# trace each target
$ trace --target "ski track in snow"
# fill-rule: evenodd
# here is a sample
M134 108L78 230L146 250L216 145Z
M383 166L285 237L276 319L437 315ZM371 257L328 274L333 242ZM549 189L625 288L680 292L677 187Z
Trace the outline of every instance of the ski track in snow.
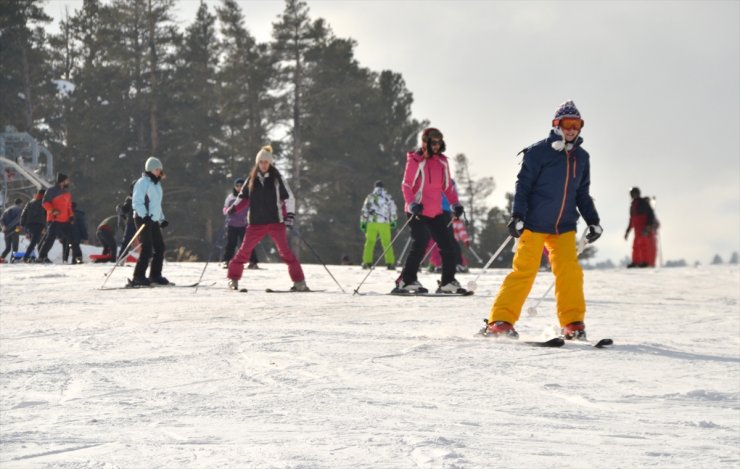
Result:
M585 271L589 338L613 337L616 345L608 351L570 343L559 349L543 349L475 336L507 271L494 268L479 278L475 296L459 298L411 298L385 295L398 273L379 268L373 272L355 297L351 294L367 273L358 266L328 266L348 293L343 295L321 265L304 265L309 286L327 293L272 295L265 288L284 289L291 285L284 264L265 264L263 270L245 272L246 295L226 291L225 270L211 263L203 279L215 286L99 291L111 265L4 265L0 265L0 464L2 468L341 467L403 468L410 467L740 467L740 270L735 266L641 270ZM557 326L553 296L544 300L531 318L526 311L550 285L552 274L543 271L538 278L517 327L524 341L550 337ZM166 263L163 274L182 285L198 280L203 263ZM105 286L123 285L132 267L118 267ZM420 281L431 288L440 276L422 272ZM480 271L458 276L463 286Z

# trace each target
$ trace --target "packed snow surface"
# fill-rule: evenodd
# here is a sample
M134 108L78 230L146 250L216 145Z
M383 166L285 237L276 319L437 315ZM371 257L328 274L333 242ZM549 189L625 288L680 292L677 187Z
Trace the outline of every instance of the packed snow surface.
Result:
M263 270L246 270L242 284L249 293L227 292L224 269L211 262L204 274L204 287L98 290L113 266L87 263L82 265L0 264L0 466L4 468L213 468L217 467L294 468L465 468L604 467L617 468L672 467L740 467L740 271L734 266L640 270L585 271L589 339L612 337L616 345L607 351L569 342L561 349L534 348L519 343L475 336L507 271L491 270L480 277L475 296L454 298L411 298L386 295L398 273L381 268L373 271L356 296L351 294L368 272L357 266L327 266L347 292L343 294L321 265L304 265L309 286L326 292L271 294L265 288L284 289L291 285L284 264L263 264ZM548 297L531 317L526 311L549 286L551 273L541 272L517 327L524 340L551 337L557 327L554 300ZM197 281L204 263L165 263L164 276L181 285ZM122 286L133 271L129 264L112 272L105 287ZM440 275L421 273L420 282L432 288ZM458 277L463 286L481 271L476 269Z

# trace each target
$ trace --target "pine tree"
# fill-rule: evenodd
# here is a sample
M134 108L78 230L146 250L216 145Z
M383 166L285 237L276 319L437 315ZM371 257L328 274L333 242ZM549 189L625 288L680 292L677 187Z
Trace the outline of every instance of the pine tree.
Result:
M266 142L267 136L274 126L273 108L276 100L269 94L273 74L272 59L266 44L258 44L244 26L244 15L235 0L224 0L223 6L216 9L220 22L222 39L220 52L224 58L223 63L218 75L221 84L219 106L219 113L223 131L223 155L225 162L224 174L229 178L245 175L254 163L251 157Z
M219 209L223 201L221 191L214 191L209 188L222 186L224 179L219 163L221 151L221 132L218 108L219 98L218 68L219 64L218 52L220 47L215 28L216 17L209 10L206 4L202 3L197 12L194 22L186 28L185 34L177 52L174 74L168 88L170 99L167 110L166 132L163 133L161 151L167 177L167 214L174 220L189 220L188 224L174 225L169 229L169 239L175 239L185 248L183 252L206 253L210 248L216 227L223 223Z
M495 188L495 183L493 177L483 177L475 180L471 175L469 162L465 154L460 153L455 156L455 181L458 194L465 209L466 216L470 223L468 229L471 239L471 243L475 245L476 243L477 234L481 228L482 221L488 210L485 201L491 194Z
M296 199L296 212L301 212L303 192L302 173L304 162L304 129L303 120L306 113L303 100L306 96L306 89L309 85L309 71L306 56L314 46L317 32L321 35L321 29L310 22L308 5L302 0L286 0L284 10L277 23L273 24L273 41L272 45L278 67L278 88L281 100L278 107L279 114L285 121L290 122L291 143L286 148L291 156L289 158L289 168L291 176L291 183Z
M0 0L0 7L0 73L0 112L0 128L10 124L20 131L27 132L40 138L38 123L42 122L47 114L47 108L55 93L47 52L47 38L42 25L50 22L51 18L43 12L40 0Z

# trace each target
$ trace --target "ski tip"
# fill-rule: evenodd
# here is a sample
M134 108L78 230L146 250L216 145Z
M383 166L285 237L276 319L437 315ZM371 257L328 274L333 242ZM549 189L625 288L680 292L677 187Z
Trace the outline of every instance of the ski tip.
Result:
M544 341L525 341L526 344L537 347L561 347L565 345L565 339L558 337L557 337Z
M604 339L600 339L594 346L596 348L603 348L612 346L614 343L612 339L610 338L602 338Z

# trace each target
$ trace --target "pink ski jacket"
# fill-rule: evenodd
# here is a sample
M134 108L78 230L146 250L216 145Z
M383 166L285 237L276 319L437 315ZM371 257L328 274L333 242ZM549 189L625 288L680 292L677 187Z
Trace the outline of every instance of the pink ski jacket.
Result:
M452 207L459 203L459 199L451 179L447 156L441 155L434 155L427 159L421 154L415 151L407 152L407 160L403 179L402 188L405 204L405 211L409 213L409 205L414 202L423 204L422 216L433 218L442 213L442 193L446 196Z

